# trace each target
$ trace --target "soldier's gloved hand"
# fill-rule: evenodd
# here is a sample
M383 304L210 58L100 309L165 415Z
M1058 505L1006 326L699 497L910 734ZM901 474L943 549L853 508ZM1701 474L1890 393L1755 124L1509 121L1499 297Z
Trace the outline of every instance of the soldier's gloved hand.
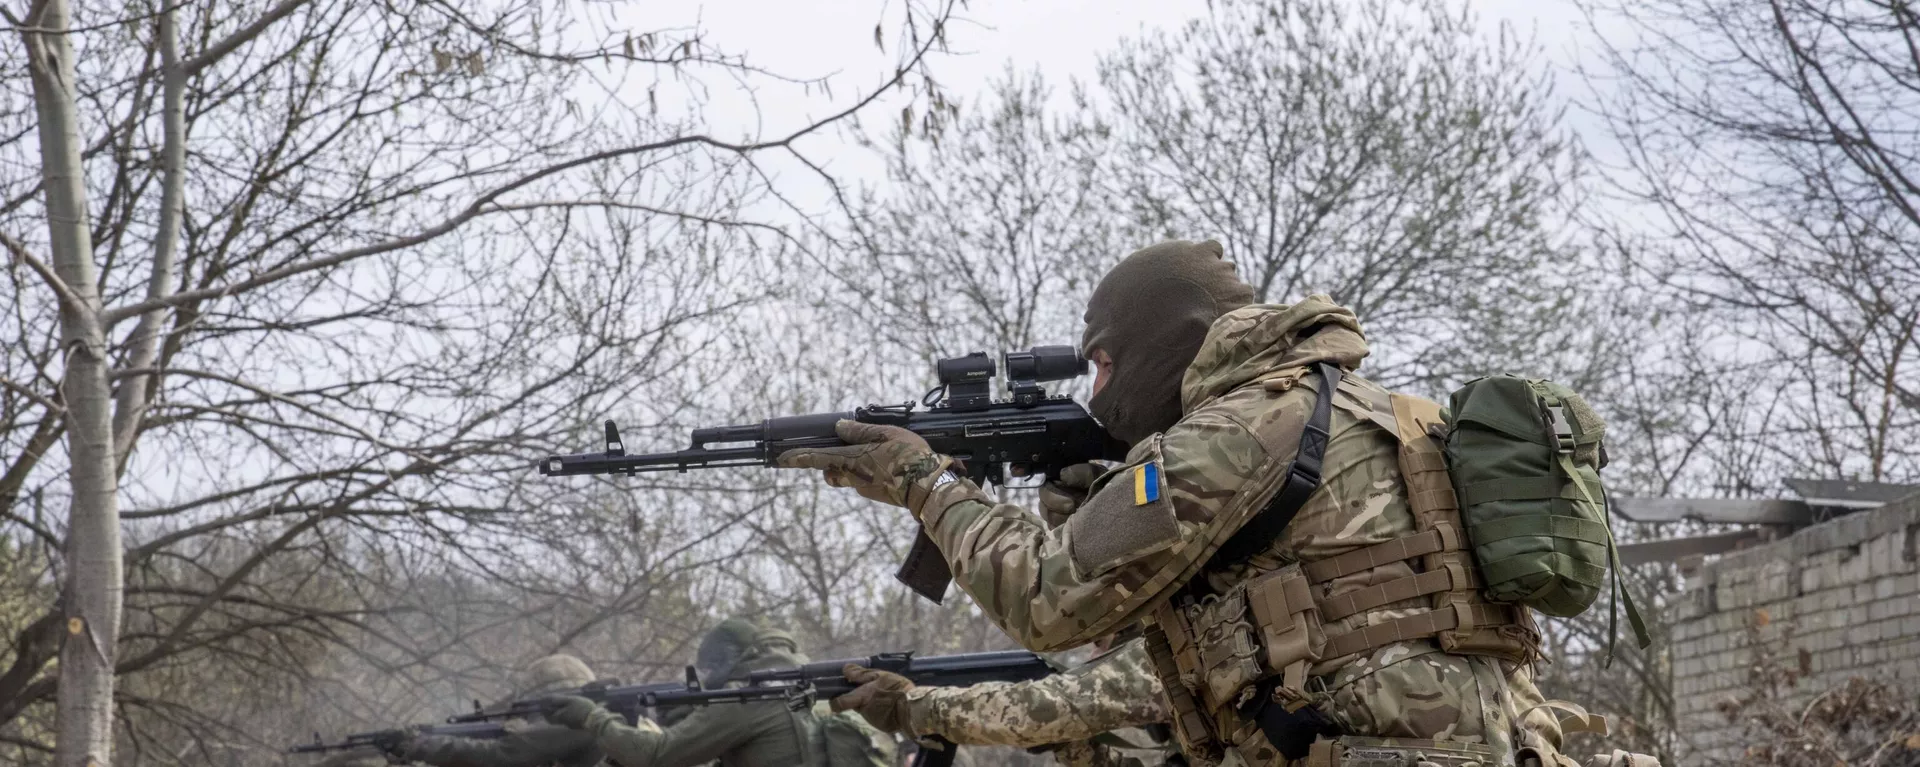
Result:
M836 424L836 433L848 446L825 448L801 448L787 451L778 457L777 464L784 468L822 469L828 484L837 487L852 487L864 497L909 509L908 490L913 482L944 470L952 460L935 454L923 438L902 427L842 420Z
M1051 478L1038 489L1043 518L1049 526L1057 526L1065 523L1066 519L1086 500L1088 490L1096 479L1107 471L1107 467L1096 463L1083 463L1069 466L1060 471L1059 475Z
M377 732L367 737L367 741L373 746L391 757L402 760L406 759L414 738L414 732L407 730L394 729Z
M542 709L545 719L550 723L574 729L584 728L592 714L600 709L599 704L586 698L568 695L551 695L543 700Z
M848 664L843 669L843 674L847 680L860 686L852 691L831 700L830 707L834 712L854 710L881 731L913 734L908 731L909 707L905 692L914 688L912 681L896 673L866 668L855 664Z

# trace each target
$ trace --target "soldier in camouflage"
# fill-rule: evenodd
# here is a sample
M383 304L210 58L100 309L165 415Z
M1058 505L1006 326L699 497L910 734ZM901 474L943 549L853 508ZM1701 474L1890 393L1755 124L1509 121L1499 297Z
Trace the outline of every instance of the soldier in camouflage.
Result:
M847 677L862 686L831 701L835 711L856 710L876 727L918 739L939 737L960 745L998 745L1050 750L1058 763L1072 767L1142 767L1164 763L1166 747L1157 745L1148 733L1137 729L1170 721L1160 685L1152 673L1143 644L1137 638L1068 671L1035 681L983 683L967 687L918 687L895 673L849 666Z
M1089 661L1066 672L1035 681L981 684L968 687L917 687L898 674L850 666L847 677L862 687L831 702L835 710L856 710L877 727L918 739L938 736L958 745L1000 745L1049 751L1057 763L1071 767L1145 767L1164 763L1170 750L1163 735L1155 735L1170 719L1159 680L1154 676L1142 642L1137 638L1109 648L1110 637ZM1064 523L1085 499L1089 486L1110 467L1091 463L1070 466L1039 488L1042 516L1050 527Z
M382 745L398 760L445 767L589 767L600 764L604 756L590 735L536 719L509 719L505 724L509 734L499 740L423 735L399 731L402 736ZM587 665L571 655L553 655L536 660L518 675L514 691L499 704L582 687L595 680ZM641 719L640 727L658 731L653 722Z
M844 717L812 709L793 711L782 700L697 707L674 719L666 729L630 726L623 717L584 697L561 695L547 699L547 718L597 743L610 759L625 767L690 767L716 761L725 767L877 767L893 761L893 741L850 715ZM805 664L806 660L788 632L761 627L739 618L724 621L706 634L695 656L695 670L704 687L720 688L754 670Z
M1191 761L1277 765L1306 760L1305 742L1324 742L1335 734L1426 742L1472 756L1449 764L1514 764L1517 732L1539 747L1557 747L1561 736L1555 715L1532 704L1530 619L1474 603L1459 612L1481 621L1492 651L1444 652L1437 637L1450 628L1425 594L1386 600L1373 586L1414 579L1413 559L1377 556L1353 570L1341 557L1417 535L1394 432L1381 429L1376 413L1387 392L1354 374L1369 351L1354 314L1319 295L1293 305L1256 305L1216 243L1168 242L1133 253L1103 279L1089 305L1082 351L1099 366L1090 407L1113 435L1134 445L1125 465L1097 480L1085 505L1056 530L1020 507L999 502L948 469L952 463L905 429L843 421L839 433L849 447L790 451L780 465L823 470L828 482L912 511L947 559L959 585L1016 641L1038 652L1074 647L1145 621L1151 637L1197 615L1218 618L1199 635L1209 641L1258 621L1264 676L1242 679L1237 698L1221 696L1213 672L1260 663L1226 645L1176 647L1163 637L1148 649L1167 690L1184 750ZM1217 566L1213 557L1284 483L1320 391L1336 380L1320 485L1280 532L1245 559ZM1313 713L1320 741L1274 743L1267 724ZM1342 566L1304 588L1250 596L1252 585L1286 583L1322 561ZM1251 615L1289 605L1290 625ZM1402 630L1409 620L1442 627L1421 636ZM1363 606L1322 621L1318 614L1335 604ZM1346 375L1314 375L1321 362ZM1282 665L1307 672L1281 679ZM1202 663L1207 674L1182 673Z

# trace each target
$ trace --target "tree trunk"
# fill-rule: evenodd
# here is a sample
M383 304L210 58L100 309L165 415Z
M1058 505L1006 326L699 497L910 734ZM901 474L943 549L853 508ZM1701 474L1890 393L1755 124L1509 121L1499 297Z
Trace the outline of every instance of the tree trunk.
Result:
M161 11L157 23L158 48L162 59L163 87L162 115L163 127L161 206L147 295L149 299L165 299L172 291L174 268L184 213L184 179L185 143L184 92L188 72L179 57L175 22L176 6L169 5ZM124 471L150 400L150 392L156 389L159 376L132 374L119 381L112 424L117 471ZM123 368L136 371L152 368L157 360L167 308L158 307L142 313L129 340L130 348Z
M72 495L60 602L67 628L59 659L55 763L61 767L106 767L110 762L113 739L113 659L122 603L122 566L107 351L89 225L76 102L74 54L69 33L70 11L67 0L46 0L23 31L36 105L53 270L65 287L60 316L66 368L62 386L67 415Z

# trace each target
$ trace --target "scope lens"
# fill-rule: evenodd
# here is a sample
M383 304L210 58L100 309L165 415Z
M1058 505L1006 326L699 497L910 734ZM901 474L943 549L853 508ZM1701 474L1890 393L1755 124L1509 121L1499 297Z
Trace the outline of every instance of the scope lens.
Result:
M1074 347L1066 345L1034 346L1026 352L1007 352L1004 360L1009 380L1053 381L1067 379L1082 375L1086 372L1087 364Z

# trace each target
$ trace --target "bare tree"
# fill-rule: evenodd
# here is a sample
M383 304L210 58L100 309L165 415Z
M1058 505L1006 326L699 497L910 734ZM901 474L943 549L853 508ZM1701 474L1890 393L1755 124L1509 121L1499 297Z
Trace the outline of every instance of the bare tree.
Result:
M31 81L0 80L0 231L10 255L0 518L45 558L38 578L61 588L14 636L0 674L0 725L23 760L47 748L34 708L58 697L57 764L110 763L115 699L130 722L122 752L155 763L249 763L211 705L159 680L217 655L228 670L303 669L323 647L366 640L370 617L404 607L360 577L373 565L400 556L398 573L488 573L509 555L514 513L552 499L524 484L528 450L570 442L582 413L672 387L730 309L762 299L768 289L736 278L801 245L776 220L802 190L773 185L783 166L830 185L806 142L916 76L944 38L948 6L898 10L902 42L885 75L851 97L821 96L824 118L767 115L757 130L709 121L696 109L703 76L817 93L822 83L770 74L709 44L700 30L625 30L587 22L554 3L287 1L265 8L242 3L101 6L77 29L66 0L46 0L7 16L25 45L10 54ZM188 738L151 739L152 726L196 723ZM487 541L475 554L438 548L472 535ZM423 652L406 637L386 636L395 652Z
M888 182L867 199L842 260L830 272L840 279L825 286L861 324L885 335L888 345L921 361L987 348L1014 349L1041 343L1076 343L1083 300L1106 267L1129 247L1116 236L1123 222L1103 186L1105 130L1050 105L1053 93L1041 76L1007 72L963 115L958 104L949 105L956 117L937 132L891 131L868 142L882 150L888 164Z
M1556 308L1579 286L1580 260L1561 234L1571 204L1575 154L1556 126L1559 108L1529 46L1503 30L1492 45L1484 44L1472 15L1437 0L1233 0L1211 3L1210 13L1175 32L1149 33L1102 60L1099 78L1106 106L1099 113L1117 148L1108 156L1128 221L1141 238L1218 238L1262 299L1283 302L1310 291L1326 292L1358 313L1381 348L1369 371L1388 385L1420 384L1438 393L1442 383L1475 373L1477 350L1495 344L1542 354L1540 310Z
M1746 462L1758 460L1764 490L1788 473L1898 480L1917 473L1915 405L1920 403L1920 257L1913 244L1920 239L1920 75L1915 72L1920 19L1906 2L1842 4L1796 0L1747 3L1696 0L1619 3L1583 2L1595 29L1622 29L1615 35L1598 34L1602 62L1591 74L1597 111L1618 143L1620 162L1607 173L1621 215L1605 226L1615 244L1675 307L1695 307L1714 321L1698 330L1715 341L1701 364L1762 372L1750 391L1765 404L1744 415Z

